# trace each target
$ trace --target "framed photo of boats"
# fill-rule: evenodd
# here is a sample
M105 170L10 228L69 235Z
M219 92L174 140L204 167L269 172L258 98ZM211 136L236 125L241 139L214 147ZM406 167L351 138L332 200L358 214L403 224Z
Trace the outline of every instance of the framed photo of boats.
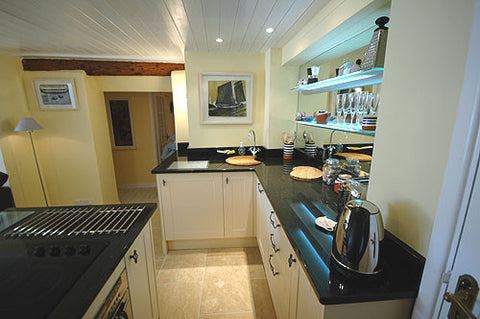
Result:
M253 73L212 73L202 72L200 75L200 100L201 124L248 124L252 123L253 101Z

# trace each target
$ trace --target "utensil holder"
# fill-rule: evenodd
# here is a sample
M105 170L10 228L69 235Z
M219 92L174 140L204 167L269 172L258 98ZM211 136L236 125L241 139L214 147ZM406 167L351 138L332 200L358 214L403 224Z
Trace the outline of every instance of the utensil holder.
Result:
M309 155L311 157L315 157L317 154L316 148L316 144L314 143L305 143L305 150L308 156Z
M294 144L284 144L283 151L283 158L286 159L291 159L293 158L294 148Z

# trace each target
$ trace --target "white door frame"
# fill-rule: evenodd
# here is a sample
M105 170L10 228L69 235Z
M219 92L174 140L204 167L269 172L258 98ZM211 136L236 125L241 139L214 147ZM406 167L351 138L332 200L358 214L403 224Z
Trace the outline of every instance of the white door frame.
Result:
M442 298L447 286L442 280L448 278L444 274L452 269L456 250L458 246L467 210L469 197L473 188L476 167L480 157L480 65L480 4L480 0L475 0L473 21L462 89L460 97L456 120L441 192L439 200L425 267L419 292L412 315L414 319L438 318Z

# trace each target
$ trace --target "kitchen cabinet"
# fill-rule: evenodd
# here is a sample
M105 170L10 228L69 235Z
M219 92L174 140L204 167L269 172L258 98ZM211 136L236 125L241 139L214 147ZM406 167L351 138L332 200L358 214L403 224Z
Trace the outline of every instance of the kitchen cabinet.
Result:
M253 176L252 172L234 172L232 173L223 173L224 207L225 229L225 238L254 237L253 194L252 188L253 182Z
M290 318L290 312L291 302L295 302L296 298L292 294L292 284L296 285L296 273L298 268L296 264L297 259L286 235L280 224L274 211L264 192L262 185L257 178L256 203L257 229L257 240L264 264L268 283L277 318L282 319Z
M223 191L222 173L184 173L182 174L169 174L157 175L157 184L159 188L159 196L161 200L162 213L166 240L197 239L224 238Z
M151 222L150 220L145 226L128 250L92 303L82 318L87 319L95 318L106 300L115 286L122 272L126 269L127 273L127 280L129 288L130 302L134 318L156 319L159 317L158 306L158 297L156 288L156 277Z
M245 172L185 173L157 175L157 182L159 189L164 227L166 240L202 239L234 238L251 237L255 236L253 201L253 172Z
M132 308L134 318L158 318L158 304L156 286L155 266L151 222L149 221L127 252L124 258L126 268Z
M292 314L291 318L314 319L324 319L324 313L325 307L320 303L315 292L302 268L297 273L298 280L297 281L297 286L295 290L295 304L292 308Z

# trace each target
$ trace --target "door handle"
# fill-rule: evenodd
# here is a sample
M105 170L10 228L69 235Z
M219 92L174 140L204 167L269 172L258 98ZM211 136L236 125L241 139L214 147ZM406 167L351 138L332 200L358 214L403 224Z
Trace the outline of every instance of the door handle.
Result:
M271 224L273 227L275 229L280 227L280 225L275 223L275 222L272 217L275 214L274 211L271 211L269 219L270 219Z
M292 267L293 263L295 263L297 261L296 258L293 258L293 254L290 254L289 259L288 257L288 261L289 267Z
M230 183L229 182L229 178L227 176L226 178L226 184Z
M130 254L129 259L133 259L135 263L138 263L138 255L136 250L135 249L133 255L131 255Z
M260 182L258 182L257 185L258 192L261 194L264 190L260 188Z
M271 253L269 256L269 263L270 269L272 273L273 276L279 275L279 272L275 271L275 269L271 261L271 260L273 256Z
M272 232L270 235L270 239L271 245L274 251L274 253L277 253L279 250L279 248L277 248L273 241L273 237L274 235Z
M454 294L447 292L444 295L444 300L452 304L448 313L448 318L450 319L454 318L457 319L478 319L472 312L478 295L479 289L477 281L471 276L466 274L459 277L457 284L456 289Z
M166 184L166 182L164 178L162 181L163 186L167 185Z

